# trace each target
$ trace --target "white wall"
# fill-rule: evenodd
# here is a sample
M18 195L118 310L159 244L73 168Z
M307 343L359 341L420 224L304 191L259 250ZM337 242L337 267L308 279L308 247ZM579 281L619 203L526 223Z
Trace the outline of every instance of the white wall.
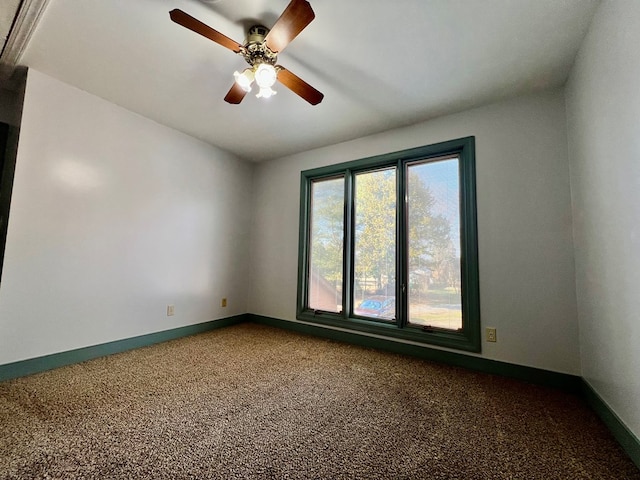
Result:
M567 151L565 107L563 92L557 91L515 99L377 135L260 164L255 171L253 207L252 258L253 281L249 309L253 313L295 321L298 244L300 171L307 169L472 135L476 136L481 315L483 325L498 328L498 342L494 344L483 342L483 357L573 374L580 374Z
M637 52L640 41L640 3L636 0L604 1L595 16L589 32L581 48L567 88L567 106L573 211L582 372L585 379L634 433L640 438L640 135L640 57Z
M28 75L0 296L0 364L229 316L246 313L248 235L250 227L249 196L253 167L220 150L33 70ZM166 317L166 304L175 304L176 316ZM220 308L220 298L228 297L228 308Z

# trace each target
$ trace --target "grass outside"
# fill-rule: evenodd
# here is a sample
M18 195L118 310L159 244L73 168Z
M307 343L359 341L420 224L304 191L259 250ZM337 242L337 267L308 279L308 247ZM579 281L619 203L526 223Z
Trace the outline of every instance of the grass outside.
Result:
M429 326L456 330L462 327L462 315L460 301L460 295L452 288L445 288L443 289L431 289L424 293L411 296L409 304L409 320L411 324L423 326Z

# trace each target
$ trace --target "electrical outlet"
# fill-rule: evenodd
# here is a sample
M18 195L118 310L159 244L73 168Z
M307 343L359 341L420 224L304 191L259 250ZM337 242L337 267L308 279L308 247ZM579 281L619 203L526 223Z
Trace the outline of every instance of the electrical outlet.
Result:
M496 328L492 327L487 327L486 330L486 341L489 342L497 342L497 333Z
M173 316L175 312L175 308L174 305L167 305L167 316Z
M227 307L227 298L222 298L221 301L221 307Z

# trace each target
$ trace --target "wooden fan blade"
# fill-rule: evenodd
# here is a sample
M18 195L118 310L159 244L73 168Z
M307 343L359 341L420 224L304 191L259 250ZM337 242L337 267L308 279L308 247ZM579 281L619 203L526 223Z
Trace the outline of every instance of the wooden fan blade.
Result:
M224 99L227 102L231 104L237 104L241 103L241 102L248 92L247 92L235 82L227 94Z
M274 53L279 53L316 17L308 1L304 0L292 0L267 35L265 39L267 45Z
M244 47L242 45L210 27L181 10L175 9L170 12L170 17L172 21L209 39L237 53Z
M317 105L323 100L324 96L323 94L291 72L281 66L277 75L277 79L285 86L308 102L312 105Z

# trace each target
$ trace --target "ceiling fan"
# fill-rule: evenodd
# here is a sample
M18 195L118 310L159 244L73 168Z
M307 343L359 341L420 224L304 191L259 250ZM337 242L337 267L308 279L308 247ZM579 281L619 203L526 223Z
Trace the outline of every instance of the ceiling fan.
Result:
M240 73L236 71L234 75L236 80L224 99L228 103L239 104L250 90L254 80L260 89L256 97L268 98L276 93L271 87L275 84L276 80L311 104L316 105L322 101L324 95L313 87L285 68L276 64L278 54L316 17L308 1L304 0L292 0L270 30L262 25L255 25L249 29L247 39L244 45L233 40L179 9L174 9L169 13L172 21L201 35L231 50L245 59L251 66Z

